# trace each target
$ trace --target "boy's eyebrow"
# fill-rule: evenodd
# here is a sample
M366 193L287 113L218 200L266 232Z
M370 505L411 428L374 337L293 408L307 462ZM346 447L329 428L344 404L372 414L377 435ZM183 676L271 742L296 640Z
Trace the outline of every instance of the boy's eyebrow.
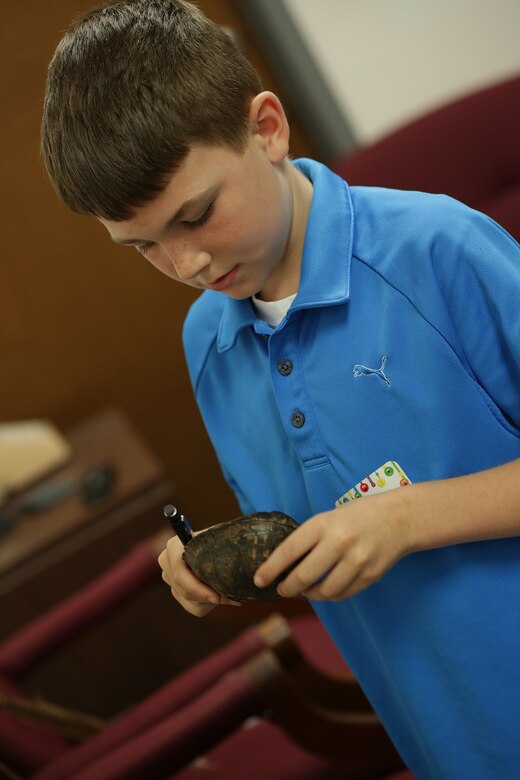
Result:
M161 232L164 232L170 228L173 224L181 219L190 209L206 199L208 195L214 196L217 187L211 187L203 192L191 198L184 202L171 218L170 217ZM145 239L134 238L128 239L121 239L111 238L117 245L131 245L147 243Z

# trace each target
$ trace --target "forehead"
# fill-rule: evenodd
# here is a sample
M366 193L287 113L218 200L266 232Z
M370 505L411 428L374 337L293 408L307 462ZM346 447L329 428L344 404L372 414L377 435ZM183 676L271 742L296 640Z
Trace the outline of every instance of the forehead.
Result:
M107 229L114 241L121 243L138 238L154 231L178 214L181 219L183 209L191 205L195 206L214 190L218 188L230 168L230 163L236 153L227 147L219 146L194 145L180 165L169 177L165 188L152 200L136 209L130 219L116 222L102 218L98 219Z

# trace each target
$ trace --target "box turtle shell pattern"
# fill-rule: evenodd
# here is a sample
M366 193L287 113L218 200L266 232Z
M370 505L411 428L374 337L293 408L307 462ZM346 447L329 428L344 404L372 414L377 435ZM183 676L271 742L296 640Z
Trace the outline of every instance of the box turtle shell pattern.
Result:
M276 589L278 584L288 572L284 572L267 588L257 588L252 580L257 569L283 540L298 527L293 519L281 512L259 512L213 526L196 535L186 546L183 553L183 558L196 576L220 594L232 600L241 602L258 601L272 601L280 598Z

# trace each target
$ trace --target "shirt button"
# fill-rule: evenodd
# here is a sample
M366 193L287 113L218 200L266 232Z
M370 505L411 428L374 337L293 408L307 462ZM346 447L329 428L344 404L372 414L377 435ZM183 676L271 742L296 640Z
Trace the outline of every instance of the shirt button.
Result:
M261 338L264 340L268 340L269 338L269 334L261 334Z
M279 362L277 367L280 374L284 376L285 376L289 375L292 371L292 363L288 360L284 359Z
M298 411L298 412L293 413L291 417L291 421L292 425L296 428L300 428L304 425L305 421L305 417L304 417L303 413Z

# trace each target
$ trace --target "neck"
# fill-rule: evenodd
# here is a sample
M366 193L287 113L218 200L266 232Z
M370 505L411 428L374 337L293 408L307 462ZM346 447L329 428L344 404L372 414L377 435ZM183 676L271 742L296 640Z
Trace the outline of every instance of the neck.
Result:
M291 226L285 251L276 273L272 276L268 283L256 296L261 300L267 301L280 300L297 293L300 281L301 266L306 228L312 200L313 190L312 183L296 168L286 159L283 165L282 172L286 179L292 204L292 215Z

